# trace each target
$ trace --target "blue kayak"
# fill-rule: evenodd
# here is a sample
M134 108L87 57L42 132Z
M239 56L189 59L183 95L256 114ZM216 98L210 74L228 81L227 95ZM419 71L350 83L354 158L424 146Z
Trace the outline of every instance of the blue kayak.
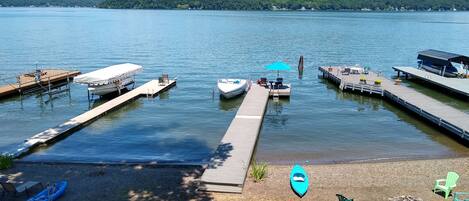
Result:
M67 181L61 181L49 186L37 194L33 197L27 200L29 201L54 201L58 199L59 197L63 195L68 185Z
M292 190L300 197L303 197L306 193L308 189L309 183L309 182L307 174L303 168L299 165L295 165L292 170L290 174L290 182Z

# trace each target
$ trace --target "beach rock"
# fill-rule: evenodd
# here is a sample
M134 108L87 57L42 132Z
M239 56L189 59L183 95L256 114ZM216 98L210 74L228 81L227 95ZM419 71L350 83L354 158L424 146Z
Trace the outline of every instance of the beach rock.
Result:
M411 196L397 196L399 197L389 198L388 201L423 201L423 199L422 198L418 198Z

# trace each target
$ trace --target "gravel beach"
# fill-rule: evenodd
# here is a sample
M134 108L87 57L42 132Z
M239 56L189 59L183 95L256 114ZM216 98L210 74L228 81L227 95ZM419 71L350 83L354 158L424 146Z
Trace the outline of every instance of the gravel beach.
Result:
M5 176L14 181L40 181L45 184L59 180L69 180L69 187L60 201L73 200L107 200L111 201L126 200L248 200L300 200L290 189L288 176L291 166L275 165L268 167L268 177L259 183L255 183L249 176L242 194L209 193L198 191L198 179L203 171L201 167L162 166L69 164L17 163L10 170L0 171L0 175ZM444 178L449 170L459 173L460 177L456 191L469 191L469 158L456 158L452 159L444 159L367 163L312 165L304 166L310 177L310 190L301 200L315 200L322 201L337 200L334 194L339 193L358 201L374 201L381 200L386 201L390 198L401 196L411 196L427 201L436 200L445 200L442 196L433 194L432 189L435 179ZM1 200L25 200L26 195L21 195L15 198L11 196L2 197Z

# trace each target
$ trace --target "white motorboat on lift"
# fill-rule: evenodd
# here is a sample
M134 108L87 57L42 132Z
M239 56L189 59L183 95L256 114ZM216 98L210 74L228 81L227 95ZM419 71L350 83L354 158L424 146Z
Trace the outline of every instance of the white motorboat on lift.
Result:
M125 88L130 85L135 83L135 74L142 71L143 67L139 65L129 63L120 64L111 66L77 76L74 78L74 82L88 85L88 91L92 94L102 96L114 92L118 91L119 93Z
M248 90L249 84L248 86L248 81L244 79L219 79L217 85L219 91L222 96L227 99L235 97L242 94Z

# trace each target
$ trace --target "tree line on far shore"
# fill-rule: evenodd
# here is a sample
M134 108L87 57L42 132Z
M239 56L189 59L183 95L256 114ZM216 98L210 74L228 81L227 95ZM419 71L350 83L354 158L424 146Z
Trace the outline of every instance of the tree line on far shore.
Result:
M217 10L310 10L381 10L388 11L423 10L430 10L434 11L441 10L469 10L469 0L0 0L0 5L5 6L57 6L72 7L77 6L122 9L194 9Z
M401 10L451 10L455 9L460 10L469 10L469 0L105 0L97 6L104 8L123 8L146 9L195 9L218 10L273 10L277 9L298 10L386 10L390 11Z
M0 6L7 7L28 7L32 6L43 7L53 6L62 7L96 7L104 0L0 0Z

